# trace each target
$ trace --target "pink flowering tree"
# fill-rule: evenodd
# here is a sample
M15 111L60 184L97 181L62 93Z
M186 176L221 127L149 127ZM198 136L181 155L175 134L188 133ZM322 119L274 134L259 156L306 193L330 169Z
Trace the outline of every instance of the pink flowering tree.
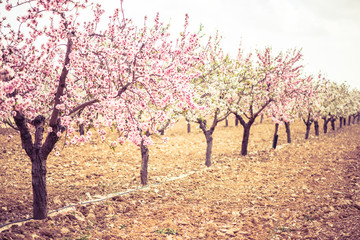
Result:
M224 54L220 44L221 38L218 34L213 38L210 37L208 43L205 48L205 57L202 63L199 67L201 74L198 78L193 79L192 84L194 95L193 99L197 106L198 107L187 110L185 115L187 120L198 124L204 135L207 143L205 164L207 167L211 166L211 157L213 142L213 134L218 123L226 119L230 112L226 104L226 97L229 81L231 74L229 66L232 64L230 57ZM208 125L208 120L211 123Z
M305 138L306 139L310 138L309 137L311 126L314 122L315 135L319 137L319 125L318 121L322 118L322 103L324 94L327 90L327 85L325 79L319 74L317 80L312 76L310 76L313 80L309 82L307 87L309 91L302 95L302 99L299 103L298 113L300 118L304 123L306 127Z
M68 116L94 103L95 101L76 101L72 101L66 97L72 91L80 96L84 95L82 89L70 89L68 82L72 75L70 64L73 52L77 47L73 42L80 27L75 20L78 13L77 9L85 8L85 3L73 3L69 1L18 1L14 3L6 2L6 10L13 11L26 12L21 16L17 16L17 23L11 25L6 22L6 17L2 18L0 24L0 39L1 45L0 64L2 69L12 69L9 73L1 79L0 119L9 123L13 120L20 135L23 148L32 161L33 214L35 219L42 219L47 217L46 160L65 129L66 124L70 126L71 122L61 121L63 117ZM95 19L91 22L97 25L101 12L97 7L94 11ZM84 32L87 26L82 26Z
M277 141L278 135L278 129L280 124L284 124L285 126L287 137L287 142L291 144L291 137L290 122L294 121L298 114L298 110L300 103L304 96L308 96L310 92L308 87L311 83L312 79L311 77L302 77L301 74L302 67L300 64L298 67L293 69L293 75L286 78L283 78L282 83L277 87L281 88L279 91L281 95L277 99L277 101L273 101L265 111L267 115L271 117L275 124L275 129L273 141L273 148L276 148ZM284 67L288 67L288 65L284 63Z
M296 88L296 84L289 80L297 77L299 67L298 62L302 56L299 50L290 51L285 54L281 53L276 56L273 56L269 47L262 51L257 51L257 60L255 63L246 58L242 58L240 53L238 60L239 66L234 70L238 71L231 84L231 96L229 99L229 107L243 127L243 134L241 154L247 155L248 145L251 127L257 117L267 109L271 103L281 101L285 90L291 92Z
M93 18L89 17L90 5L87 0L83 2L63 1L29 1L6 2L6 8L10 14L16 10L25 14L17 17L17 23L9 24L4 16L0 21L0 40L1 44L0 65L0 120L6 122L19 130L22 146L32 162L33 214L34 219L42 219L47 217L46 162L48 157L61 137L66 137L67 143L72 144L89 141L92 131L80 137L73 128L78 124L97 129L104 141L106 137L106 131L100 127L112 126L117 128L122 135L118 140L122 143L127 137L138 144L148 145L150 141L144 132L155 132L159 126L158 122L164 120L168 113L161 108L175 99L185 103L191 102L191 96L186 93L186 81L193 78L187 69L191 66L193 59L198 59L191 53L196 43L196 36L185 33L175 46L169 41L167 32L156 23L152 29L141 30L145 35L139 34L136 26L132 25L130 20L123 18L119 20L120 11L116 9L106 29L99 29L100 18L103 12L99 5L92 5ZM137 121L135 117L143 111L149 111L146 115L147 121ZM158 108L150 114L149 107L145 106L150 100ZM80 24L78 19L84 13L89 21ZM96 120L98 114L102 116Z
M172 41L168 30L168 26L164 26L159 20L159 14L155 19L154 24L151 28L145 24L142 28L126 27L131 25L131 21L119 21L119 12L115 12L109 27L109 31L104 33L106 41L100 35L99 42L93 45L84 47L84 51L79 54L79 58L86 60L88 54L93 55L95 59L99 59L96 63L97 71L93 73L94 83L98 79L110 79L99 85L109 85L109 93L100 100L106 107L100 113L105 120L104 125L108 127L115 127L120 135L117 142L123 143L127 139L139 146L142 160L140 174L142 184L146 185L148 181L148 171L149 151L148 146L153 143L151 136L158 134L172 126L184 111L195 106L192 102L192 96L189 81L199 75L193 68L200 60L198 39L196 34L191 34L187 31L188 17L186 16L184 30L177 40ZM88 68L80 60L78 64L78 68ZM81 72L86 74L92 69L86 69ZM97 48L104 43L106 47ZM106 133L102 132L104 140ZM91 125L91 121L84 124Z

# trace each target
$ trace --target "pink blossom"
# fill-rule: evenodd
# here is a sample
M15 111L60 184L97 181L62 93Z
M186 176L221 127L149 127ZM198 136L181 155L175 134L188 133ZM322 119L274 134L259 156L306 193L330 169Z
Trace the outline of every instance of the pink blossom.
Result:
M6 4L5 8L8 12L9 11L12 9L12 4Z
M118 140L120 144L124 144L125 140L125 138L123 137L119 137Z

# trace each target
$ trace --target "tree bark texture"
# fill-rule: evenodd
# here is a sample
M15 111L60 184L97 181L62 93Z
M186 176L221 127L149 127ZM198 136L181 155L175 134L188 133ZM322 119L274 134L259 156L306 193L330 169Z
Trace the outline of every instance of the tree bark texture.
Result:
M210 167L212 163L211 162L211 158L213 142L213 138L212 135L214 131L217 124L217 119L216 116L211 127L209 128L211 129L207 129L207 121L205 120L198 120L199 126L200 128L203 132L206 139L207 144L206 153L205 165L208 167Z
M261 110L259 112L253 115L249 118L248 122L244 122L246 121L240 116L242 115L235 115L238 120L243 127L243 134L241 150L241 155L245 156L246 154L247 156L248 151L247 151L249 140L251 126L252 126Z
M341 116L339 119L339 128L342 128L343 120L343 118Z
M48 134L44 143L43 143L44 126L45 118L41 115L36 117L31 123L35 128L34 143L25 119L23 115L17 112L14 118L16 124L20 131L20 135L23 148L27 154L30 158L32 165L32 171L33 203L33 218L38 220L39 219L45 219L48 213L47 204L46 174L47 173L46 166L46 161L49 154L51 152L59 138L57 137L56 132L65 130L59 124L51 126L53 131Z
M81 136L85 134L84 125L85 124L79 124L79 132Z
M34 219L44 219L46 218L48 213L47 206L47 199L46 176L46 172L47 174L46 165L46 158L40 156L40 154L34 154L36 155L32 160L31 158L32 164L32 176L33 198L33 215Z
M335 121L337 120L333 119L331 121L331 127L334 132L336 128L335 127Z
M324 133L327 133L328 127L327 129L327 125L330 120L331 119L327 119L326 117L323 118L324 122L323 125L323 129Z
M140 148L141 152L141 159L142 157L141 168L140 173L141 183L143 186L147 185L148 181L148 170L149 152L148 148L145 144L144 146L144 141L142 141L141 144Z
M210 134L205 135L207 144L206 152L206 156L205 165L208 167L212 166L211 165L211 157L213 144L213 140L212 133L208 133Z
M311 127L311 123L307 123L306 126L305 140L306 139L310 138L309 137Z
M314 125L315 133L316 136L319 136L319 125L318 121L314 121Z
M272 147L275 149L276 149L278 138L278 134L279 124L277 123L275 123L275 130L273 138L273 143Z
M285 122L284 125L285 123L285 127L287 135L287 143L291 143L291 135L290 126L290 122Z
M241 150L241 155L245 156L246 154L247 156L248 150L247 152L248 147L250 132L251 125L249 124L245 124L247 125L243 126L243 136Z

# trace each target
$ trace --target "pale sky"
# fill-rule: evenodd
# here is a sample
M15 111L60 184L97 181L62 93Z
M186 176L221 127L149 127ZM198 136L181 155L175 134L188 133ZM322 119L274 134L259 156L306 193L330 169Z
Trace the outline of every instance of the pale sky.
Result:
M183 28L185 14L189 13L190 29L196 31L199 27L200 23L204 25L204 33L214 33L217 29L224 38L223 45L224 49L232 55L236 55L240 42L245 52L252 52L257 48L261 49L270 45L276 52L281 50L285 51L290 48L302 48L306 73L317 75L321 71L328 79L341 83L345 81L351 86L360 90L360 77L358 72L360 68L360 0L180 0L124 0L125 17L133 19L136 24L143 24L144 16L148 16L149 24L156 14L160 12L160 20L171 24L171 31L180 32ZM107 11L120 6L119 0L99 1Z

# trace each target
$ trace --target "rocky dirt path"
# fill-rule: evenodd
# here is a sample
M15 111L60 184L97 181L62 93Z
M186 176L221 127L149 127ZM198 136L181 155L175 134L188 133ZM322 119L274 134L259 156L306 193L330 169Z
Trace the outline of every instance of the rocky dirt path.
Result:
M282 145L275 150L268 148L271 143L272 124L266 123L255 127L250 145L252 153L245 157L238 155L240 130L233 127L219 129L214 152L213 165L209 168L203 167L203 135L194 131L191 135L180 134L174 130L172 139L165 145L156 145L152 147L150 187L119 196L114 196L105 201L84 206L78 205L63 212L50 215L47 220L39 221L30 220L20 225L13 225L0 233L0 239L265 239L360 239L360 125L353 125L306 141L302 139L302 124L294 125L294 143ZM49 200L50 209L55 209L73 203L107 195L114 192L122 192L139 187L138 180L139 161L137 152L130 146L125 146L118 152L105 151L100 144L71 150L75 156L69 157L65 153L49 162ZM7 147L3 145L1 159L1 180L4 184L0 188L0 208L1 224L18 219L24 218L31 213L31 194L28 163L17 146ZM19 160L24 166L18 165ZM172 179L175 175L180 178Z

